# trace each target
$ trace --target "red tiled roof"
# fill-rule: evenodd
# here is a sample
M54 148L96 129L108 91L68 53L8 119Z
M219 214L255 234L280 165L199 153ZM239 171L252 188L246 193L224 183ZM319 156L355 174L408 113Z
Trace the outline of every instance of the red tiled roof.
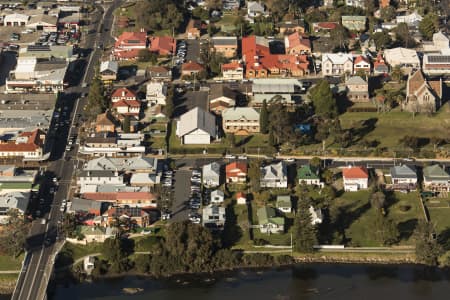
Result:
M147 192L118 192L117 195L116 199L119 200L151 200L156 199L155 195L152 194Z
M228 175L236 173L232 170L236 169L239 169L240 171L239 172L247 173L247 163L243 162L233 162L226 165L226 171L227 177Z
M115 48L131 47L142 46L146 46L147 34L144 32L124 32L118 37L117 38L115 44Z
M113 108L122 107L140 107L141 105L139 101L135 100L123 100L123 99L118 101L114 103L113 104Z
M367 169L363 167L347 167L342 170L343 176L344 178L351 179L355 179L362 178L366 179L369 177Z
M222 69L223 71L234 70L238 68L242 68L243 66L242 64L236 61L235 61L225 64L222 65Z
M236 195L236 197L237 199L242 198L246 198L246 197L245 193L241 192L238 192Z
M150 42L150 51L156 52L164 55L175 52L176 44L174 38L173 38L169 36L165 36L163 37L153 37Z
M117 192L92 192L88 193L84 193L83 195L83 198L90 200L94 200L98 201L102 200L111 201L115 201L117 197Z
M117 89L112 93L111 98L118 98L123 99L132 97L132 98L136 99L136 94L130 90L126 88L121 88Z
M327 29L332 30L336 28L338 24L334 22L320 22L316 24L316 26L322 29Z
M120 51L115 50L114 52L114 56L119 59L136 59L139 55L139 51L142 49L132 49L128 50Z
M190 61L183 64L182 65L182 71L202 71L204 69L203 66L195 62Z
M311 43L309 39L305 38L302 37L298 32L294 32L287 37L289 42L289 47L290 49L302 45L306 47L311 48Z
M39 148L43 148L44 141L41 137L44 133L40 129L36 129L36 130L28 132L24 132L19 135L19 137L27 137L27 141L22 143L17 143L17 141L8 142L0 143L0 152L34 152Z
M356 57L355 61L354 59L354 64L359 64L357 63L364 62L369 63L368 59L363 56L359 55L361 56Z

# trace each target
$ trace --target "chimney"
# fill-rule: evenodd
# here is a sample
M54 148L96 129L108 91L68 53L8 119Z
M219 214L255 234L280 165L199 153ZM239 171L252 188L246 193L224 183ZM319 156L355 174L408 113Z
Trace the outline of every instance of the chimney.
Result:
M124 89L123 91L122 89L122 97L125 97L125 93L126 94Z

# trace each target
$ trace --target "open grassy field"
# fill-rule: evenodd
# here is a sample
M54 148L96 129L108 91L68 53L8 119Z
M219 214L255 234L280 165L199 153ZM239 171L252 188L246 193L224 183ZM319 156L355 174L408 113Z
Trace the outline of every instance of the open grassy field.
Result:
M405 136L415 136L421 138L428 138L436 136L444 137L450 128L450 120L448 117L449 105L445 104L434 116L429 117L424 114L415 115L414 119L412 113L402 112L396 109L388 113L373 113L369 112L345 113L339 117L343 128L355 128L366 134L362 134L364 139L373 140L378 140L381 146L391 148L402 147L398 142ZM433 145L425 145L431 149Z
M430 217L430 221L436 226L436 230L438 234L444 231L445 230L450 230L450 207L441 206L437 207L435 205L431 204L431 205L427 203L426 206Z
M20 270L24 256L23 254L16 258L6 255L0 255L0 271L16 270Z
M336 222L330 226L344 230L347 243L354 246L381 246L377 242L374 236L374 225L377 212L371 205L369 199L369 191L360 191L356 192L346 192L338 198L333 201L329 211L334 211ZM423 218L423 214L420 210L418 196L416 192L405 194L395 192L388 195L386 199L387 209L386 208L387 216L394 221L400 234L399 245L407 245L412 244L411 237L413 231L419 219ZM408 206L409 210L403 211L400 209L403 206Z

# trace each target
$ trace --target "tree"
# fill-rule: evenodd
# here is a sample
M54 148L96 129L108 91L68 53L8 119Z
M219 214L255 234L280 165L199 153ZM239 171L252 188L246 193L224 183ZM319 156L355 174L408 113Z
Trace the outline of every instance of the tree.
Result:
M437 147L443 143L444 142L443 138L436 136L434 136L430 138L430 143L434 144L433 145L434 152L436 152Z
M405 23L401 23L397 25L397 26L394 30L396 38L397 43L401 46L403 47L410 48L414 47L416 43L415 42L413 38L412 38L407 24Z
M104 95L104 89L102 81L100 80L98 76L95 76L90 86L88 96L88 102L86 107L86 111L90 119L94 118L99 114L103 113L107 109L108 105L106 99Z
M312 167L316 168L320 168L321 166L322 161L321 160L319 157L312 157L314 158L310 159L309 163Z
M293 237L294 241L294 247L296 251L306 253L313 252L314 248L312 247L317 244L317 232L315 227L312 223L312 217L310 211L309 213L310 202L305 199L298 200L298 206L297 215L295 216Z
M403 77L403 73L400 67L401 66L396 66L392 69L391 74L391 76L394 81L401 81Z
M234 133L227 133L226 137L227 139L228 145L230 148L234 148L236 145L236 139Z
M103 256L111 263L117 263L125 259L133 250L130 246L130 241L126 239L120 238L107 238L102 245L102 249L101 251Z
M222 0L207 0L206 2L207 6L210 10L217 9L222 9L223 5Z
M317 83L317 85L313 87L309 90L309 95L312 102L314 106L316 115L319 115L327 117L333 117L337 115L337 106L328 82L326 80L322 80Z
M248 176L250 181L250 185L252 192L259 192L260 190L260 186L261 166L261 161L259 160L251 160L249 165Z
M381 31L383 32L377 32L372 35L372 37L375 43L377 49L383 49L387 48L391 45L392 41L391 37L390 36L386 31Z
M236 28L236 33L235 31L236 36L241 37L246 36L250 34L252 29L251 28L249 24L245 19L243 16L238 16L238 17L234 22L234 24Z
M65 235L66 236L70 238L76 238L78 235L76 230L77 228L77 224L76 219L74 214L64 214L63 219L62 226L62 230Z
M166 103L164 107L164 112L168 119L169 117L169 120L172 116L174 111L174 93L175 93L173 84L171 85L168 90L167 92Z
M334 48L339 50L341 51L346 50L348 38L349 38L349 34L348 30L344 27L340 25L337 25L336 28L332 29L330 32L330 40L332 41Z
M130 117L129 115L125 115L122 125L122 129L124 133L130 133L131 126L131 122Z
M442 246L438 244L437 240L435 237L435 229L434 224L425 221L421 219L418 224L415 230L413 235L415 240L415 252L417 261L426 265L432 266L436 266L438 263L438 258L443 252Z
M379 211L384 215L384 209L386 201L386 199L384 194L382 191L378 191L371 194L370 199L371 205Z
M407 136L409 135L405 136L399 141L406 147L407 147L411 148L413 151L417 150L419 144L419 140L418 138L413 136Z
M389 7L381 8L380 13L381 18L386 22L392 20L396 15L396 11L394 7L392 6L387 6Z
M272 134L274 143L271 145L281 144L289 141L293 138L294 130L289 113L286 108L281 101L277 98L270 101L269 112L270 117L269 124L269 135ZM269 137L270 142L271 137Z
M374 221L373 227L375 231L374 233L375 240L379 242L381 245L386 246L394 244L398 241L399 233L397 226L394 221L386 217L381 214L376 214Z
M8 217L7 224L3 226L2 230L0 232L0 251L12 256L16 257L20 255L23 251L25 247L27 235L30 228L30 223L25 222L24 218L19 213L16 209L10 209L7 213Z
M178 0L146 0L142 1L138 1L135 6L135 16L136 14L137 27L145 28L153 31L164 30L173 30L177 31L181 26L184 20L186 9L183 2Z
M436 14L432 13L429 13L423 18L419 25L419 29L420 33L424 36L425 39L430 40L432 39L434 33L436 33L439 29L439 18Z
M260 127L261 133L266 134L268 133L269 127L269 118L267 104L266 100L264 98L260 114Z
M153 65L157 63L157 55L147 49L140 49L138 53L138 61L141 62L151 62Z

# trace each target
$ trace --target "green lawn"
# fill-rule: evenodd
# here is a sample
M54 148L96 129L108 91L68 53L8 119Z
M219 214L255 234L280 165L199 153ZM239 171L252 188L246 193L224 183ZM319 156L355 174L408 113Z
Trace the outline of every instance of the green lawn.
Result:
M336 221L330 225L333 228L338 228L344 230L347 244L354 246L381 246L375 239L373 231L377 211L371 207L369 199L369 191L359 191L357 192L346 192L338 198L333 201L330 208L330 214L334 214ZM395 192L386 196L386 207L387 216L395 222L400 234L400 239L399 244L403 245L412 244L411 236L416 224L419 219L423 218L423 214L420 210L419 201L417 192L406 194ZM400 209L403 205L410 208L406 211Z
M437 232L439 233L445 230L450 229L450 208L439 208L431 207L427 205L428 212L430 217L430 220L436 227Z
M429 138L435 136L445 136L450 128L450 120L448 117L449 105L444 105L435 116L429 117L423 114L417 115L413 118L412 114L407 112L401 112L397 110L386 113L373 113L367 112L345 113L339 117L343 128L358 128L364 131L364 127L363 123L367 120L373 120L374 124L373 130L370 130L370 126L366 126L368 133L363 135L363 139L376 140L380 141L380 146L391 148L402 147L399 143L400 139L407 135L423 138ZM431 145L427 146L431 149Z
M238 16L235 14L224 14L220 21L214 24L217 26L226 25L234 25L234 23Z
M0 271L16 270L20 270L22 265L22 261L23 261L24 256L23 254L16 258L10 256L4 255L0 255Z
M152 250L153 247L158 244L160 238L162 237L154 235L149 235L147 236L146 236L134 238L135 244L135 248L134 248L136 252L143 252Z
M86 245L68 243L67 241L59 253L56 262L57 268L63 267L71 264L78 259L87 255L95 253L100 253L102 248L102 243L90 243Z

